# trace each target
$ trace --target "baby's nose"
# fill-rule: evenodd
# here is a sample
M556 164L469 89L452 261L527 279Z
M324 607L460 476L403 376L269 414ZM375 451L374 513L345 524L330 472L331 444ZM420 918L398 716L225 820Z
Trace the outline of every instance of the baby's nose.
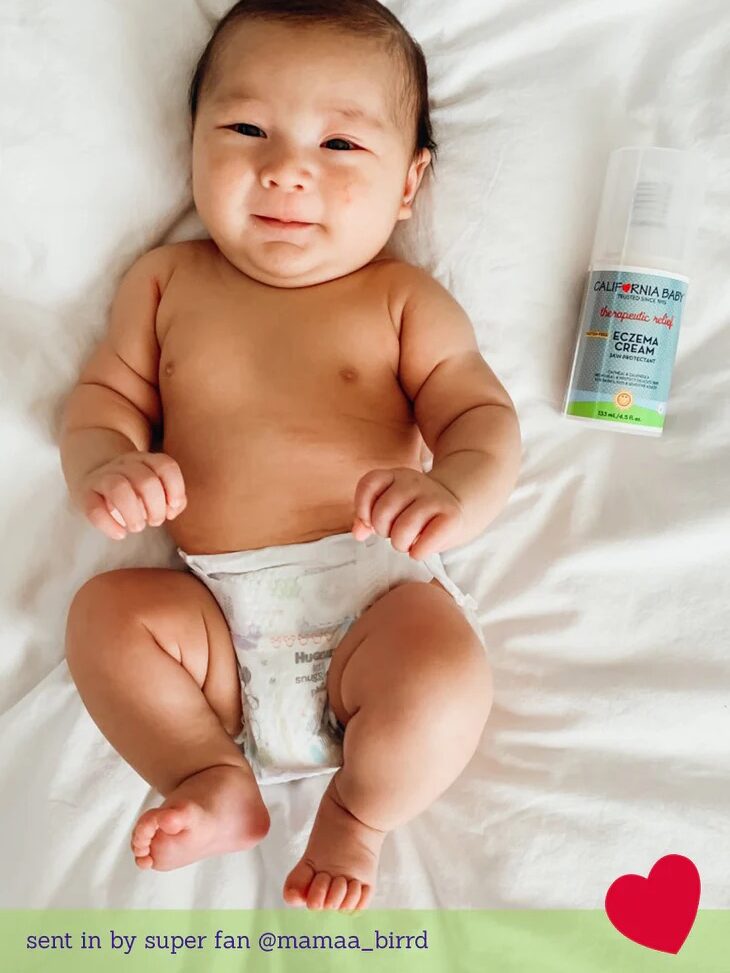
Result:
M303 190L312 183L311 173L301 164L292 159L270 164L261 170L261 181L265 188L275 187L287 190Z

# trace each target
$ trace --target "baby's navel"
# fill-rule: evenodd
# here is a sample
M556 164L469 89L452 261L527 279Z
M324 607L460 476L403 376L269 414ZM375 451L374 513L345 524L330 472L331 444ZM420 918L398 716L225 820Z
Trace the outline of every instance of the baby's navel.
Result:
M168 376L172 375L174 371L174 363L170 361L165 364L164 369L164 375Z
M354 381L358 378L358 374L357 370L351 367L344 367L340 369L340 373L341 377L348 381Z

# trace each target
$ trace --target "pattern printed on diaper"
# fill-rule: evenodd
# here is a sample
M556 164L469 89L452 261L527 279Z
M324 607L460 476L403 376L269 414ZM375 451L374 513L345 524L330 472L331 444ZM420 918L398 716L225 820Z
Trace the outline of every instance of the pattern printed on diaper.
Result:
M231 630L231 637L235 648L245 651L249 651L255 649L263 634L262 628L257 623L252 623L246 627L242 633Z
M355 620L351 615L345 619L327 629L312 629L309 633L301 631L274 636L270 636L269 640L273 648L286 646L292 649L295 645L301 647L317 647L329 643L333 637L342 627L345 622L349 623ZM306 621L301 621L301 627L306 628Z
M293 578L271 579L269 586L269 593L282 598L292 600L301 598L301 591L298 578L294 577Z

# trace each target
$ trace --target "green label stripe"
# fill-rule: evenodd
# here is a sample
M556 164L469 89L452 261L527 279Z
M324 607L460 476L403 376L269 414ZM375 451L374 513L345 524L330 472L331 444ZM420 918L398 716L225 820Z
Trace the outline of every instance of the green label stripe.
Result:
M730 969L730 911L701 910L678 955L648 949L621 936L602 910L432 910L364 911L353 916L296 910L168 911L16 911L0 911L0 969L5 973L41 973L99 971L210 973L240 973L244 971L358 971L438 973L604 973L658 971L677 973L728 973Z
M603 401L595 402L573 401L568 403L567 413L574 416L624 423L629 425L657 427L662 428L664 424L664 415L644 407L632 406L627 410L620 410L613 402Z

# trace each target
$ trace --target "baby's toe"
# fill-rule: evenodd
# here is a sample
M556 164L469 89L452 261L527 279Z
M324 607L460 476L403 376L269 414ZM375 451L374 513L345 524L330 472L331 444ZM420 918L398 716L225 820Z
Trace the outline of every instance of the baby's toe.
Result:
M295 906L303 906L307 904L307 894L313 879L315 873L313 868L303 861L300 861L292 870L287 877L285 883L283 893L284 900L290 905Z
M130 844L131 849L135 857L142 856L149 852L150 842L148 839L138 839L133 835Z
M143 814L138 821L132 833L130 845L138 865L143 868L151 867L152 858L147 864L141 861L150 855L151 842L158 829L157 816L157 808Z
M324 903L328 893L332 879L330 875L321 871L315 875L310 886L307 896L307 907L311 910L320 910L324 907Z
M147 811L142 814L138 820L133 830L132 837L132 846L149 846L150 842L158 827L158 820L159 809L155 808Z
M363 895L363 887L359 881L353 879L348 881L346 893L340 906L340 911L353 911L359 908Z
M163 808L159 810L158 825L161 830L170 835L174 835L178 834L190 824L190 809L187 807L179 807Z
M155 867L155 858L159 850L160 838L160 833L172 836L177 835L189 825L190 811L185 805L170 808L160 807L148 810L141 815L133 831L130 844L137 866L142 869L149 869Z
M326 909L339 909L346 896L348 888L348 881L345 877L340 875L335 877L332 881L323 906Z

